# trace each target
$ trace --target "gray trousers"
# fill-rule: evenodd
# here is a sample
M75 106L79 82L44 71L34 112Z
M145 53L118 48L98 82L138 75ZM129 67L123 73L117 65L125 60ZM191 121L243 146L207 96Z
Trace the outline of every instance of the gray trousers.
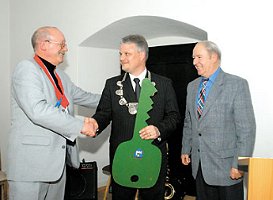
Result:
M64 167L64 171L62 175L59 180L52 182L29 182L13 181L9 181L9 200L63 200L64 198L65 189L66 177L66 170Z

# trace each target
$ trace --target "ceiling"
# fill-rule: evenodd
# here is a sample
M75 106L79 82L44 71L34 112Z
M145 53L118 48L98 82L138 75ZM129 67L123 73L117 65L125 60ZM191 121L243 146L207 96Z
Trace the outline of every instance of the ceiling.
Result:
M87 47L104 48L111 49L115 49L119 48L120 40L125 36L131 34L139 34L144 36L148 40L152 40L152 39L168 37L185 38L185 42L190 39L194 41L207 40L207 33L203 30L189 24L179 21L167 18L155 16L134 16L132 17L124 18L113 23L105 27L94 34L90 36L81 43L80 46Z

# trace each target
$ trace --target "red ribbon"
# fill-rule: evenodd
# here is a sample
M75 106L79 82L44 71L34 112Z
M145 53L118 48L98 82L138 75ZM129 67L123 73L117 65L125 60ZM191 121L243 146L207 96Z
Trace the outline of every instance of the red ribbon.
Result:
M64 91L61 79L60 78L56 72L54 72L58 81L58 83L61 89L62 93L60 92L55 83L47 68L41 60L36 54L34 57L34 59L39 65L43 70L52 84L54 88L56 96L58 100L62 106L63 108L67 108L67 107L69 104L69 102L64 94Z

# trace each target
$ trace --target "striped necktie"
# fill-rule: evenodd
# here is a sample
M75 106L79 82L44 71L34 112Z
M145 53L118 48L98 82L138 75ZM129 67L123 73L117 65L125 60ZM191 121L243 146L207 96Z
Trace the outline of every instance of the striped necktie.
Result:
M197 108L198 120L201 117L204 106L205 101L206 99L205 100L206 90L206 86L209 79L202 79L202 83L200 84L202 84L198 99L198 103Z

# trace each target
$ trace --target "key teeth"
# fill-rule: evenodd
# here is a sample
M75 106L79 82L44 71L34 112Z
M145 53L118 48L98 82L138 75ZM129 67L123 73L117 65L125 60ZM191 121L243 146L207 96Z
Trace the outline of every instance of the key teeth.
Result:
M145 123L150 117L148 113L153 107L154 106L152 106L154 102L153 102L152 98L158 90L155 88L155 84L148 79L144 79L142 83L141 93L140 95L138 107L137 118L142 119L143 121L139 123Z

